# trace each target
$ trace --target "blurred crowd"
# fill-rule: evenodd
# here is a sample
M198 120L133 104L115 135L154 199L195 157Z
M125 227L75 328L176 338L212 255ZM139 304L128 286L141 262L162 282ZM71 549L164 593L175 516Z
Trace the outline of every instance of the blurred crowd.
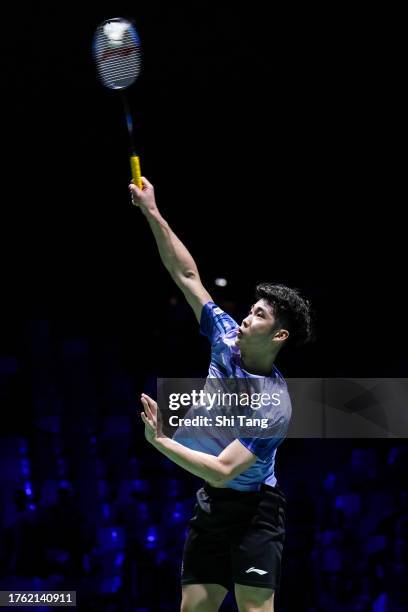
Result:
M184 313L175 300L170 305L169 324L173 331L167 345L160 341L161 330L149 330L152 336L144 365L133 369L132 352L112 329L103 338L96 333L90 336L46 320L28 322L12 352L9 347L0 354L0 397L2 404L2 433L0 441L0 590L77 590L78 609L117 612L178 611L180 596L179 577L184 536L200 481L182 471L146 443L140 421L139 391L154 393L157 372L150 367L154 360L166 363L171 354L183 354ZM277 454L277 477L288 499L287 535L284 553L281 589L275 600L279 611L408 612L408 446L403 441L391 440L285 440ZM203 360L189 363L190 374L203 374ZM230 595L223 605L223 610L237 609ZM149 354L156 345L163 354Z

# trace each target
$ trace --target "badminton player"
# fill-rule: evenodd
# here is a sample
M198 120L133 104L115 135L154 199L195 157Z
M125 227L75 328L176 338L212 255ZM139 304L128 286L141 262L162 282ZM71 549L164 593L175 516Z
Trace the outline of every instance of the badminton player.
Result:
M310 312L308 303L295 289L268 283L258 285L254 303L240 325L218 307L202 284L195 261L158 210L152 184L143 177L143 189L130 185L133 204L141 209L153 233L162 262L190 305L200 325L200 330L211 342L211 360L209 368L209 379L235 379L257 385L268 397L279 397L279 402L267 402L256 413L268 420L268 435L253 428L240 434L236 427L212 428L212 435L190 435L182 426L172 439L162 434L158 420L158 408L156 402L144 393L141 398L144 410L141 414L147 439L156 449L182 468L205 481L197 493L197 502L185 542L181 577L182 591L181 611L213 612L219 609L228 591L234 589L239 611L274 611L274 595L280 583L281 562L285 531L285 496L278 486L274 471L276 450L286 433L291 415L291 405L285 381L275 365L276 356L287 343L300 344L308 340L310 335Z

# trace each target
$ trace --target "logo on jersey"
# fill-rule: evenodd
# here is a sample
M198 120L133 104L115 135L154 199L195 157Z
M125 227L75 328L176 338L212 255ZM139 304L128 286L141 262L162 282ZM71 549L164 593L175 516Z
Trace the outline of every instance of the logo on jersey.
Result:
M245 573L249 573L254 572L259 574L260 575L264 575L269 572L259 569L258 569L254 567L251 567L245 571L247 572Z

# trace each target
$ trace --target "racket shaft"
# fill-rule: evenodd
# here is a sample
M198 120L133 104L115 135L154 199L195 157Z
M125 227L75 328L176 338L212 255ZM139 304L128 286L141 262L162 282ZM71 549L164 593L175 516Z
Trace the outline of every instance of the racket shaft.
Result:
M140 159L139 156L133 155L130 158L130 162L133 181L141 190L143 187L141 177Z

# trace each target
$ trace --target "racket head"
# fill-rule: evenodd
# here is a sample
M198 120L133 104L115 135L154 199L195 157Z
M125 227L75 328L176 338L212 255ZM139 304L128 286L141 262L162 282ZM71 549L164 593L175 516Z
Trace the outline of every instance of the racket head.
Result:
M103 85L114 90L126 89L134 83L140 73L142 62L140 39L133 22L124 18L119 17L105 20L96 28L93 39L92 50L99 77Z

